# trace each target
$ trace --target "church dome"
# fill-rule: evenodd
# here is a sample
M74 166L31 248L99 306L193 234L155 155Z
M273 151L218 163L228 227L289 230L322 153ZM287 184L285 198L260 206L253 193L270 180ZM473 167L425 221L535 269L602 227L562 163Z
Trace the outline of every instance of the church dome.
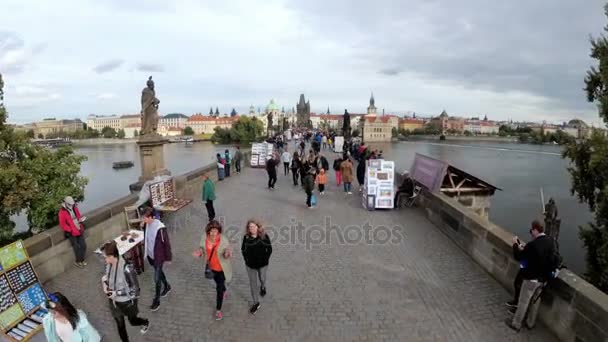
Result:
M569 127L570 126L576 126L587 127L587 124L583 121L579 119L573 119L568 122Z
M276 104L274 99L271 99L271 100L267 107L266 106L266 111L269 112L275 111L279 111L279 108L277 104Z

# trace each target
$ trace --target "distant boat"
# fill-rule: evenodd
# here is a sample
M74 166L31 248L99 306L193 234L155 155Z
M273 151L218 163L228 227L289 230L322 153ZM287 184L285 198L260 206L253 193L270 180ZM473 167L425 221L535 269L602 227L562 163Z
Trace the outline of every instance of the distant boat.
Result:
M170 143L174 143L189 142L194 142L194 138L192 136L188 136L186 137L177 137L169 140Z
M121 169L133 167L134 165L133 161L119 161L117 162L113 162L113 169Z

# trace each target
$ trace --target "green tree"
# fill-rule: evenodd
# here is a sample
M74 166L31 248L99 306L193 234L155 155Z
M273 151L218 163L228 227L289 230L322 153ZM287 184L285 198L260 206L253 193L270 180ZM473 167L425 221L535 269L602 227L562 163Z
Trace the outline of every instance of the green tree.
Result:
M120 139L124 139L126 135L125 131L123 130L125 129L121 129L116 133L116 137Z
M472 136L472 134L469 130L465 130L464 133L465 136Z
M396 127L392 127L391 132L391 136L394 138L398 137L399 133L397 128Z
M186 135L190 136L194 135L194 133L193 129L189 126L188 126L183 130L183 134Z
M30 231L34 228L38 230L50 228L57 223L57 211L62 198L68 195L78 198L82 198L87 180L78 176L81 162L87 157L75 155L70 147L63 147L56 151L36 146L30 143L25 134L17 134L6 124L7 116L3 101L3 81L0 73L0 239L4 242L10 241L13 236L14 223L9 219L13 215L26 213Z
M104 126L101 132L101 135L105 138L114 138L118 135L117 134L116 130L108 126Z
M134 130L134 134L133 132L135 138L136 137L140 134L139 133L138 130Z
M26 136L31 139L35 138L35 134L33 129L29 129L26 133Z
M570 159L570 166L568 170L571 175L572 183L571 190L572 194L576 194L579 200L586 203L594 214L594 221L586 225L579 227L579 235L586 248L587 269L585 276L588 281L608 294L608 138L598 131L594 131L590 139L579 141L572 141L564 148L563 157ZM608 124L608 39L602 34L599 38L591 39L591 57L597 60L600 68L591 67L585 78L585 89L588 101L597 104L600 118ZM608 5L604 7L605 13L608 17ZM608 24L604 30L608 31Z
M37 137L39 138L37 139L44 139L44 135L41 133L39 133Z

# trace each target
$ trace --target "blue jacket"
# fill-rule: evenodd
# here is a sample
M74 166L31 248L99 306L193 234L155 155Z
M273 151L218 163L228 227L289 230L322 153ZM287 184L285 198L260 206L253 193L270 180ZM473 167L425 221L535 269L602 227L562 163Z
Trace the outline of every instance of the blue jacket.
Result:
M95 329L89 322L86 317L86 315L82 310L78 310L79 317L79 321L77 326L72 336L72 342L98 342L102 339ZM48 342L61 342L56 332L55 327L55 321L53 317L53 314L49 313L43 319L43 325L46 338Z

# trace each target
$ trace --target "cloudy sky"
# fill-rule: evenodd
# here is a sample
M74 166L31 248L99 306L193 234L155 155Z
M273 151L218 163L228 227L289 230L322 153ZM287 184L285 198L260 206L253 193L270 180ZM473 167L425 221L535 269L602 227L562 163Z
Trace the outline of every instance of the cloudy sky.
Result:
M0 6L0 70L6 82L5 101L12 122L23 123L47 117L67 118L84 117L89 114L138 113L141 90L149 74L154 76L162 112L208 113L210 105L228 113L232 107L244 113L251 104L264 107L272 97L286 109L295 106L300 93L305 93L314 111L351 112L364 112L372 90L378 107L392 113L414 112L425 115L437 114L445 109L451 114L463 116L488 115L491 119L540 120L559 122L575 117L598 123L594 106L587 103L582 89L585 72L593 62L589 57L589 35L598 36L607 22L601 0L513 0L507 1L453 0L258 0L205 1L201 0L2 0Z

